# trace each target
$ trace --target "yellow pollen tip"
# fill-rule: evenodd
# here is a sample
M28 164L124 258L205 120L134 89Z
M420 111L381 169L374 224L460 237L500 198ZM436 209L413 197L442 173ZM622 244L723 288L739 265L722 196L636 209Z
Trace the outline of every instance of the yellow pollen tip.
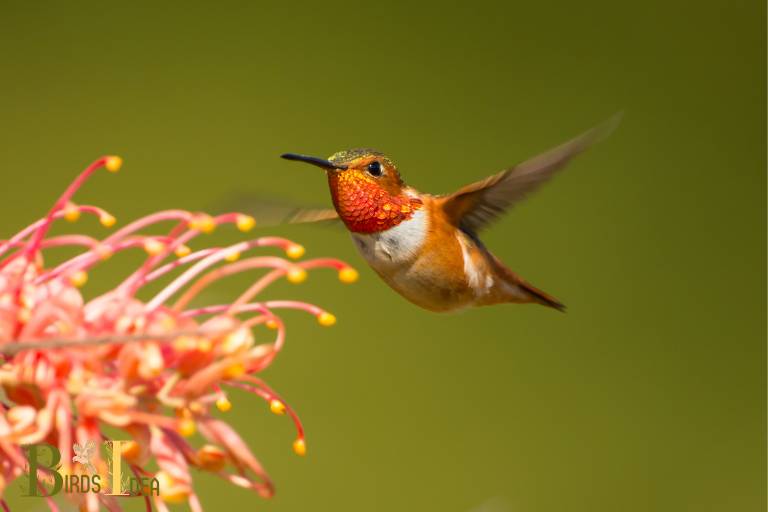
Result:
M212 233L216 228L216 221L209 215L205 214L201 214L192 219L187 225L192 229L197 230L202 232L208 234Z
M305 249L302 245L296 244L292 244L285 251L287 256L292 259L298 259L302 257L305 253Z
M336 317L332 314L328 312L322 312L317 318L320 325L327 327L333 326L336 322Z
M79 209L74 204L70 204L65 207L64 212L64 218L69 222L73 223L79 220L81 213Z
M240 253L238 252L234 252L227 254L224 259L228 262L233 262L237 261L240 257Z
M285 404L281 401L277 399L272 399L269 404L271 412L277 415L284 415L286 412L286 408Z
M165 244L155 239L149 239L144 242L144 249L150 256L155 256L161 253L165 248Z
M216 401L216 406L220 411L225 412L229 411L232 407L232 403L224 396L220 396Z
M251 230L256 225L256 221L254 217L247 215L239 214L236 219L236 225L238 229L242 232L247 232Z
M82 270L80 270L75 272L69 276L69 283L78 288L83 286L87 283L88 279L88 273Z
M115 172L119 171L123 163L123 159L118 156L110 156L106 158L105 164L105 168L110 172Z
M275 320L273 319L269 319L271 320L267 320L265 324L267 328L274 330L278 328L279 327L279 323Z
M303 268L299 267L295 267L287 272L286 276L289 282L294 283L292 284L297 284L301 283L305 281L307 277L307 272Z
M196 425L193 419L189 418L184 418L179 422L178 429L179 434L185 437L189 437L195 434L196 430Z
M237 378L245 374L245 366L241 363L235 363L227 368L224 373L225 378L230 379Z
M188 255L191 253L191 249L187 246L183 244L178 246L177 246L174 251L175 255L180 258Z
M355 269L351 267L344 267L339 271L338 276L339 280L344 283L353 283L357 281L359 277L359 273Z
M99 220L101 225L106 228L110 228L116 224L116 219L113 215L106 213L100 215Z
M301 456L305 456L307 449L305 440L302 438L297 438L293 443L293 450L297 455Z

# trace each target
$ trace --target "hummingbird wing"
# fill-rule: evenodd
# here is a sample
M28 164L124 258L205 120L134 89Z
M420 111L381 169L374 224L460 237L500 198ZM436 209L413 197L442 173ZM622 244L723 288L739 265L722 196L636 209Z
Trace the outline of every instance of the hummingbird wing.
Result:
M340 220L338 215L335 209L311 209L297 208L292 211L290 215L286 218L285 222L290 224L301 223L308 223L328 221L336 221Z
M334 221L340 220L337 213L334 209L314 208L304 208L298 207L281 209L277 208L269 208L261 206L256 206L247 209L257 220L259 226L269 225L311 223Z
M603 123L567 142L502 172L462 188L455 193L444 198L444 210L453 221L464 230L474 233L487 226L553 176L556 172L564 167L572 158L606 137L614 130L621 120L622 113L618 113Z
M333 209L325 208L299 207L278 199L260 197L255 194L241 194L219 202L210 209L214 211L227 210L241 211L253 215L257 222L257 226L272 226L284 224L327 222L331 223L339 220L337 212Z

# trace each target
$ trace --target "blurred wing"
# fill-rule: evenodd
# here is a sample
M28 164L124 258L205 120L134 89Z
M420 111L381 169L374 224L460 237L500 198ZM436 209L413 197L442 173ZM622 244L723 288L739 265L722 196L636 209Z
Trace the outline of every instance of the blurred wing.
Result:
M287 215L285 222L290 224L303 223L309 223L331 221L338 221L339 219L337 212L333 209L307 209L297 208L292 211L288 217Z
M329 224L339 220L335 209L323 208L305 208L292 205L285 201L276 200L272 198L263 198L255 195L242 194L220 202L211 210L216 211L239 211L253 216L256 220L258 226L272 226L284 224L311 223L325 222Z
M83 450L83 448L77 443L76 442L73 446L73 450L77 456L80 456L82 454Z
M455 193L445 198L444 208L449 217L459 226L471 232L476 232L487 226L507 210L523 199L565 166L572 158L606 137L614 130L621 120L623 114L619 113L600 125L565 143L516 166L478 182L466 186Z

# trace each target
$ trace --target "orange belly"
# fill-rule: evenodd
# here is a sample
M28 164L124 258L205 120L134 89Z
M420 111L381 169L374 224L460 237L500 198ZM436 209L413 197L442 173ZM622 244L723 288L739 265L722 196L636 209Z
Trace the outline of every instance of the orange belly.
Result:
M404 266L394 272L376 270L385 282L409 301L423 308L433 311L451 311L468 307L474 304L475 298L474 292L469 286L464 272L461 247L455 237L442 240L439 246L431 245L426 246L410 265Z
M435 210L433 201L426 201L424 211L396 227L381 233L366 235L353 235L359 249L371 266L387 284L409 301L423 308L433 311L451 311L481 304L490 304L507 301L499 293L493 271L484 253L461 231L446 222L440 222L440 212Z

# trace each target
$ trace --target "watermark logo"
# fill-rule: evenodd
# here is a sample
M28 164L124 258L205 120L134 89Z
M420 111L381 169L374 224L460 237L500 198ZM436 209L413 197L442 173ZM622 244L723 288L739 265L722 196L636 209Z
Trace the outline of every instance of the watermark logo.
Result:
M96 446L95 442L93 440L89 440L82 446L76 442L73 446L73 450L75 454L72 459L72 462L77 462L84 466L87 472L92 475L97 472L90 459L93 457Z
M106 463L104 474L98 472L93 462L99 446L92 440L88 440L82 445L76 443L72 446L75 455L71 458L75 468L80 467L86 471L80 473L65 468L61 461L61 454L57 447L45 443L41 444L25 445L23 448L27 458L28 469L22 483L25 497L43 497L54 496L60 492L81 494L96 493L114 496L158 496L160 492L159 482L156 478L131 476L123 471L122 451L128 441L116 440L103 442Z

